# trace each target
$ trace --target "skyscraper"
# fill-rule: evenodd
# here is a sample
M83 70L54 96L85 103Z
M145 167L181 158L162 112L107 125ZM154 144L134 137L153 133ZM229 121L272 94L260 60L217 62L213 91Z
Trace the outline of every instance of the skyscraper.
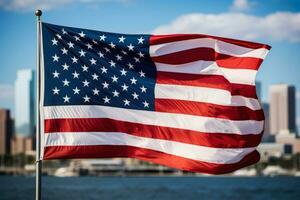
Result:
M16 135L25 137L32 136L34 132L35 128L35 84L34 71L30 69L22 69L24 70L19 70L17 73L17 78L15 82L15 131Z
M275 85L270 86L270 133L276 135L274 134L283 133L291 133L296 131L296 119L295 112L296 108L295 101L295 88L296 87L285 84L279 84Z
M10 154L10 142L12 135L12 126L10 116L10 111L6 109L0 109L0 155Z

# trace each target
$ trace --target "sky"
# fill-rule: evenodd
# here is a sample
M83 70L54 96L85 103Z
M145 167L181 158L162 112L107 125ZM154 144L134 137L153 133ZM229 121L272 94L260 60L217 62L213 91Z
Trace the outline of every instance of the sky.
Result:
M287 83L295 86L297 91L297 110L298 116L297 121L300 126L300 0L267 0L263 1L255 0L221 0L217 1L205 0L191 0L187 1L181 0L163 1L157 0L43 0L0 0L0 107L5 107L13 110L13 87L17 70L25 68L35 68L36 50L36 19L33 11L37 8L43 9L42 21L62 25L92 29L111 32L128 33L151 33L155 34L178 33L201 33L265 43L273 47L260 69L257 78L262 84L262 101L268 101L268 89L270 85L278 83Z

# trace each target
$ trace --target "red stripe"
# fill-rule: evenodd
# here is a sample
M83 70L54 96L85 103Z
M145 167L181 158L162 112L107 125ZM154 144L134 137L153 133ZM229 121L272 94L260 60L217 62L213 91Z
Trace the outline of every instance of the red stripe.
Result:
M163 99L155 99L155 110L159 112L177 113L208 117L228 119L233 120L255 120L259 121L264 120L263 110L251 110L250 108L243 106L226 106L208 103L200 102L196 102L183 100Z
M44 152L44 160L55 159L78 158L100 158L123 157L134 158L155 163L183 170L190 171L206 173L215 174L222 174L231 172L244 167L255 163L259 161L260 157L258 152L254 151L246 156L240 161L236 163L232 164L218 164L194 160L172 155L157 151L130 146L126 146L120 145L116 146L108 145L97 145L93 146L53 146L45 147Z
M239 95L252 98L257 98L255 86L250 85L238 84L234 84L229 82L224 76L218 75L211 75L191 74L179 73L167 72L157 71L156 83L161 84L185 85L189 86L193 86L206 87L226 90L231 92L232 95Z
M264 59L249 57L236 57L228 55L221 54L215 51L214 49L201 47L202 48L195 48L172 53L159 56L151 57L154 62L177 65L182 64L193 62L200 60L209 61L214 61L221 67L235 69L247 69L258 70L259 67L263 60Z
M240 40L233 39L220 37L207 35L201 34L172 34L170 35L152 35L150 38L150 45L153 45L166 43L179 41L192 39L203 38L210 38L215 39L226 42L228 43L237 45L243 47L254 49L264 48L269 50L272 48L268 45L258 43Z
M165 127L149 125L127 122L104 118L83 118L79 119L51 119L45 120L45 125L44 129L45 133L58 132L121 132L136 136L159 139L174 141L185 143L218 148L233 148L254 147L258 145L261 139L262 134L254 135L256 134L246 135L229 134L215 133L205 133L193 131L182 129Z
M166 84L183 85L194 86L205 87L221 89L230 91L231 90L229 81L222 76L220 75L207 75L191 74L177 73L163 72L157 71L156 83L161 84Z
M253 85L247 85L241 84L231 83L231 90L232 88L231 93L233 95L238 95L246 97L258 99L256 92L256 87Z

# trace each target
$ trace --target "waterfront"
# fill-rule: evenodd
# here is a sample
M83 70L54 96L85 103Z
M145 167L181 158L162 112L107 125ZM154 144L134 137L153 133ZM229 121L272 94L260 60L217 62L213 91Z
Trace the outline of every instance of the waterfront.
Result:
M137 200L164 199L168 200L185 199L261 199L265 200L272 199L299 199L300 195L300 177L67 177L61 178L48 176L43 178L43 199L57 199L55 200L68 199L76 200L83 199L91 200L98 199L112 199L114 200L123 199ZM0 200L12 200L16 199L29 200L34 199L34 185L35 187L34 177L16 176L0 176Z

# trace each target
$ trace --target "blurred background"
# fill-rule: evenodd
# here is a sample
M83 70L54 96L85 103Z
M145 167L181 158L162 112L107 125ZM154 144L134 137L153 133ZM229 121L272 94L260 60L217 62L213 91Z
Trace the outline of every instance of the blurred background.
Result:
M300 0L269 0L265 1L251 0L222 0L218 1L200 0L180 1L136 0L0 0L0 142L0 176L0 191L4 191L0 199L32 199L34 192L34 180L31 176L35 174L35 85L36 39L36 19L33 11L37 8L43 9L42 20L48 23L99 30L110 32L159 34L176 33L200 33L253 41L271 45L272 49L260 68L257 78L257 93L262 104L266 119L265 130L261 145L257 148L261 154L261 161L257 164L222 177L207 177L207 175L190 173L131 159L59 160L44 162L43 172L46 177L42 185L46 188L43 197L51 199L64 196L65 191L71 192L75 199L80 197L85 198L89 190L95 196L89 196L89 200L101 197L105 199L132 199L149 198L196 199L200 195L204 198L270 199L299 198L300 153ZM223 187L230 192L213 193ZM72 178L55 179L55 177L68 176ZM24 188L18 194L14 192L18 188ZM135 188L143 187L138 195ZM261 191L263 196L257 196L257 191ZM280 177L276 179L269 179L265 177ZM114 178L106 178L102 176L114 176ZM149 178L137 178L142 175ZM78 180L78 176L85 176ZM9 175L22 175L17 177ZM114 190L120 191L112 194ZM213 183L213 187L207 186Z

